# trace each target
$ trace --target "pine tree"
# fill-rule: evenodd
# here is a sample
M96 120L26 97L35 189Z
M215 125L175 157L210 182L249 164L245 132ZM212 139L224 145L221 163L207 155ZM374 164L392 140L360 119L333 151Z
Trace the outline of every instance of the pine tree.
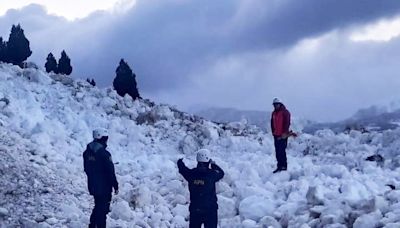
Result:
M51 72L58 73L58 69L57 62L55 58L52 53L49 53L46 60L47 60L45 64L46 72L50 73Z
M120 96L124 96L127 94L131 96L134 99L140 98L139 92L138 92L136 80L136 76L132 71L128 64L123 60L125 59L121 59L119 65L116 70L116 76L113 82L113 86L114 88Z
M19 65L22 66L22 62L26 60L32 53L31 49L30 51L29 40L24 36L24 31L19 24L17 26L13 25L11 31L8 42L7 43L7 62L9 62L15 65Z
M2 37L0 37L0 62L7 62L6 54L7 46L5 40L4 42Z
M71 61L70 59L64 50L63 50L61 54L61 57L58 62L58 73L68 75L70 75L72 71Z

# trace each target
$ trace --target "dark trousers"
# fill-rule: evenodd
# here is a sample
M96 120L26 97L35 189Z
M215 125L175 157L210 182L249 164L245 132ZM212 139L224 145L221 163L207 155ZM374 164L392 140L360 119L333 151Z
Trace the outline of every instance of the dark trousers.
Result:
M213 209L215 210L204 211L200 211L194 210L190 212L189 227L190 228L201 228L201 225L204 224L204 228L217 228L218 218L217 209Z
M90 218L90 223L89 228L106 228L106 216L109 212L110 211L111 193L110 195L106 195L94 196L95 204L95 205Z
M287 164L286 149L288 140L287 138L283 139L279 137L274 136L274 143L276 155L277 164L277 168L280 169L287 169Z

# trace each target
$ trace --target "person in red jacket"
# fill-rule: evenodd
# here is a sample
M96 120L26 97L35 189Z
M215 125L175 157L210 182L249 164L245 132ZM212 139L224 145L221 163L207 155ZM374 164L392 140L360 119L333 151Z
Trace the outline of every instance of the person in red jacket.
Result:
M287 165L286 150L288 139L290 135L289 126L290 128L290 112L286 108L284 104L276 97L273 101L274 110L271 115L271 130L274 137L274 143L276 155L277 163L277 168L272 172L275 173L282 171L287 170Z

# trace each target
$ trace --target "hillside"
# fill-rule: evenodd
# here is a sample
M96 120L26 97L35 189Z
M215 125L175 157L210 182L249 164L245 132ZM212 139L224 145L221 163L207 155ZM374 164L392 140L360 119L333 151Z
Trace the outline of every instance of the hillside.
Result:
M400 109L397 105L393 105L393 107L377 106L372 106L368 108L358 110L353 116L342 121L335 122L329 123L312 123L307 125L303 130L308 133L313 133L319 130L326 129L330 129L336 132L341 132L346 131L349 129L356 129L366 131L380 131L393 130L398 128L400 124Z
M112 90L93 87L83 81L77 81L57 75L48 75L40 70L20 68L0 63L0 186L0 227L86 227L93 203L87 192L86 177L83 171L82 151L91 140L91 130L101 126L110 130L109 150L112 154L120 187L120 195L114 196L108 221L109 227L187 227L189 194L186 183L177 171L176 160L182 156L189 167L195 166L194 156L197 149L204 147L211 150L213 159L224 169L226 176L217 185L220 227L352 227L400 227L399 147L400 129L362 134L354 130L347 134L336 134L331 130L318 131L314 135L302 134L297 139L291 139L288 148L288 171L277 174L271 174L276 165L272 138L258 129L241 124L230 125L216 124L193 115L181 112L166 105L158 105L146 100L132 101L129 97L121 98ZM380 164L365 161L365 157L377 153L382 154L386 160Z

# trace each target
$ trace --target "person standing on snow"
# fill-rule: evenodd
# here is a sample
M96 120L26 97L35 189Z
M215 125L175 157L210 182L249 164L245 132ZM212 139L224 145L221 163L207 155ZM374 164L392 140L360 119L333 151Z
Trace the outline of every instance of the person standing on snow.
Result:
M215 183L223 178L225 172L209 158L209 150L205 149L202 149L197 152L197 167L192 169L187 168L182 159L179 159L177 163L179 171L188 182L190 195L190 202L189 209L190 215L189 224L189 228L200 228L203 223L205 228L217 228L218 220L217 212L218 208L216 192ZM211 170L209 167L211 163Z
M276 173L282 171L287 170L287 163L286 150L288 139L290 135L289 126L290 128L290 113L285 106L278 98L274 98L273 101L274 110L271 115L271 131L273 135L274 139L275 153L276 151L277 167L272 173Z
M93 131L93 136L94 140L88 144L86 149L83 154L84 164L84 170L87 175L89 193L94 196L95 205L90 218L89 228L106 228L106 216L110 210L110 204L112 196L112 188L118 195L118 184L115 173L114 166L110 153L106 150L108 138L108 132L104 129L97 129Z

